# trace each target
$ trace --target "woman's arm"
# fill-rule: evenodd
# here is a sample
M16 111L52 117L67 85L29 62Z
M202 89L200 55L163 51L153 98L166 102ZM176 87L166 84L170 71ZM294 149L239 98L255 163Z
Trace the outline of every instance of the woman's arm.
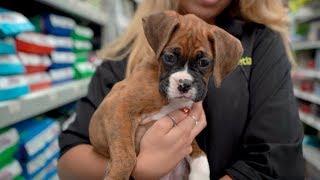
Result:
M250 101L247 125L242 137L242 146L240 150L238 160L225 172L234 179L250 179L254 180L261 179L304 179L304 163L302 153L302 143L303 133L298 113L297 106L293 91L290 73L290 65L280 36L267 28L262 28L257 33L257 37L253 54L253 59L252 72L249 86L250 96Z
M106 159L94 151L92 145L82 144L74 147L67 151L59 160L58 166L59 174L60 179L66 179L64 180L73 179L103 179L104 175L104 171L106 170Z
M78 101L76 111L76 119L66 130L62 132L59 138L59 143L61 151L61 156L58 162L58 168L60 179L102 179L106 166L106 160L98 154L93 151L93 148L90 144L88 128L91 117L103 99L111 89L114 83L120 81L123 76L124 66L124 62L115 62L105 61L97 69L95 74L92 78L89 87L87 96Z

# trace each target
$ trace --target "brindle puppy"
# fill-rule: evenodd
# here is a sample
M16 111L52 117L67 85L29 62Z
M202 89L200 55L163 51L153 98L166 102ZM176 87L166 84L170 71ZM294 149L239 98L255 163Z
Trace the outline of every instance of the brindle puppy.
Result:
M190 107L193 102L197 102L202 100L206 97L208 78L213 75L215 84L218 88L223 79L236 68L243 51L240 41L223 30L215 26L207 24L199 18L191 14L182 16L172 11L162 13L154 14L143 19L143 25L146 38L155 53L144 59L133 71L131 75L115 85L96 111L91 120L89 130L91 142L97 152L108 158L108 166L106 179L111 180L122 180L129 179L131 173L135 165L141 137L154 121L165 116L172 111L185 107ZM184 179L184 177L191 179L209 179L209 167L206 156L194 140L193 147L193 151L187 159L190 166L190 174L184 163L180 163L182 168L177 168L186 173L186 176L174 177L168 174L165 178Z

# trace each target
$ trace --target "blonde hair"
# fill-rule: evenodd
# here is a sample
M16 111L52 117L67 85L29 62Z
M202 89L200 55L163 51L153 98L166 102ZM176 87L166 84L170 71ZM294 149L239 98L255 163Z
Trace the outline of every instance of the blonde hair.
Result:
M141 19L143 17L156 12L167 10L177 10L177 7L179 0L144 0L139 6L133 18L126 31L116 40L108 45L99 52L99 57L106 59L119 60L129 55L126 73L128 75L131 73L135 65L139 63L143 58L153 53L146 40L143 32ZM231 6L239 11L237 16L248 21L254 22L266 25L268 27L280 33L286 48L287 53L292 64L294 64L292 54L289 47L288 32L288 18L286 10L281 1L277 0L233 0Z

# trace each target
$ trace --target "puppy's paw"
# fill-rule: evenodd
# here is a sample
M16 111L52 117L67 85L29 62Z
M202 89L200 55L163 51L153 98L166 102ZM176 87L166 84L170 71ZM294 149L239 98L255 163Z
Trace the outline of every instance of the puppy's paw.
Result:
M210 180L210 171L208 161L206 156L201 156L190 160L190 169L189 180Z

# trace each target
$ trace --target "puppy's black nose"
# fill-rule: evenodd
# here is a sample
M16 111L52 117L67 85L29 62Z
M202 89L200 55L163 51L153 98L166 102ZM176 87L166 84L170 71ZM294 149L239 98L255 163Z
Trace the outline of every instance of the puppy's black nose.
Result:
M188 79L180 79L179 81L178 90L182 93L186 93L191 89L192 81Z

